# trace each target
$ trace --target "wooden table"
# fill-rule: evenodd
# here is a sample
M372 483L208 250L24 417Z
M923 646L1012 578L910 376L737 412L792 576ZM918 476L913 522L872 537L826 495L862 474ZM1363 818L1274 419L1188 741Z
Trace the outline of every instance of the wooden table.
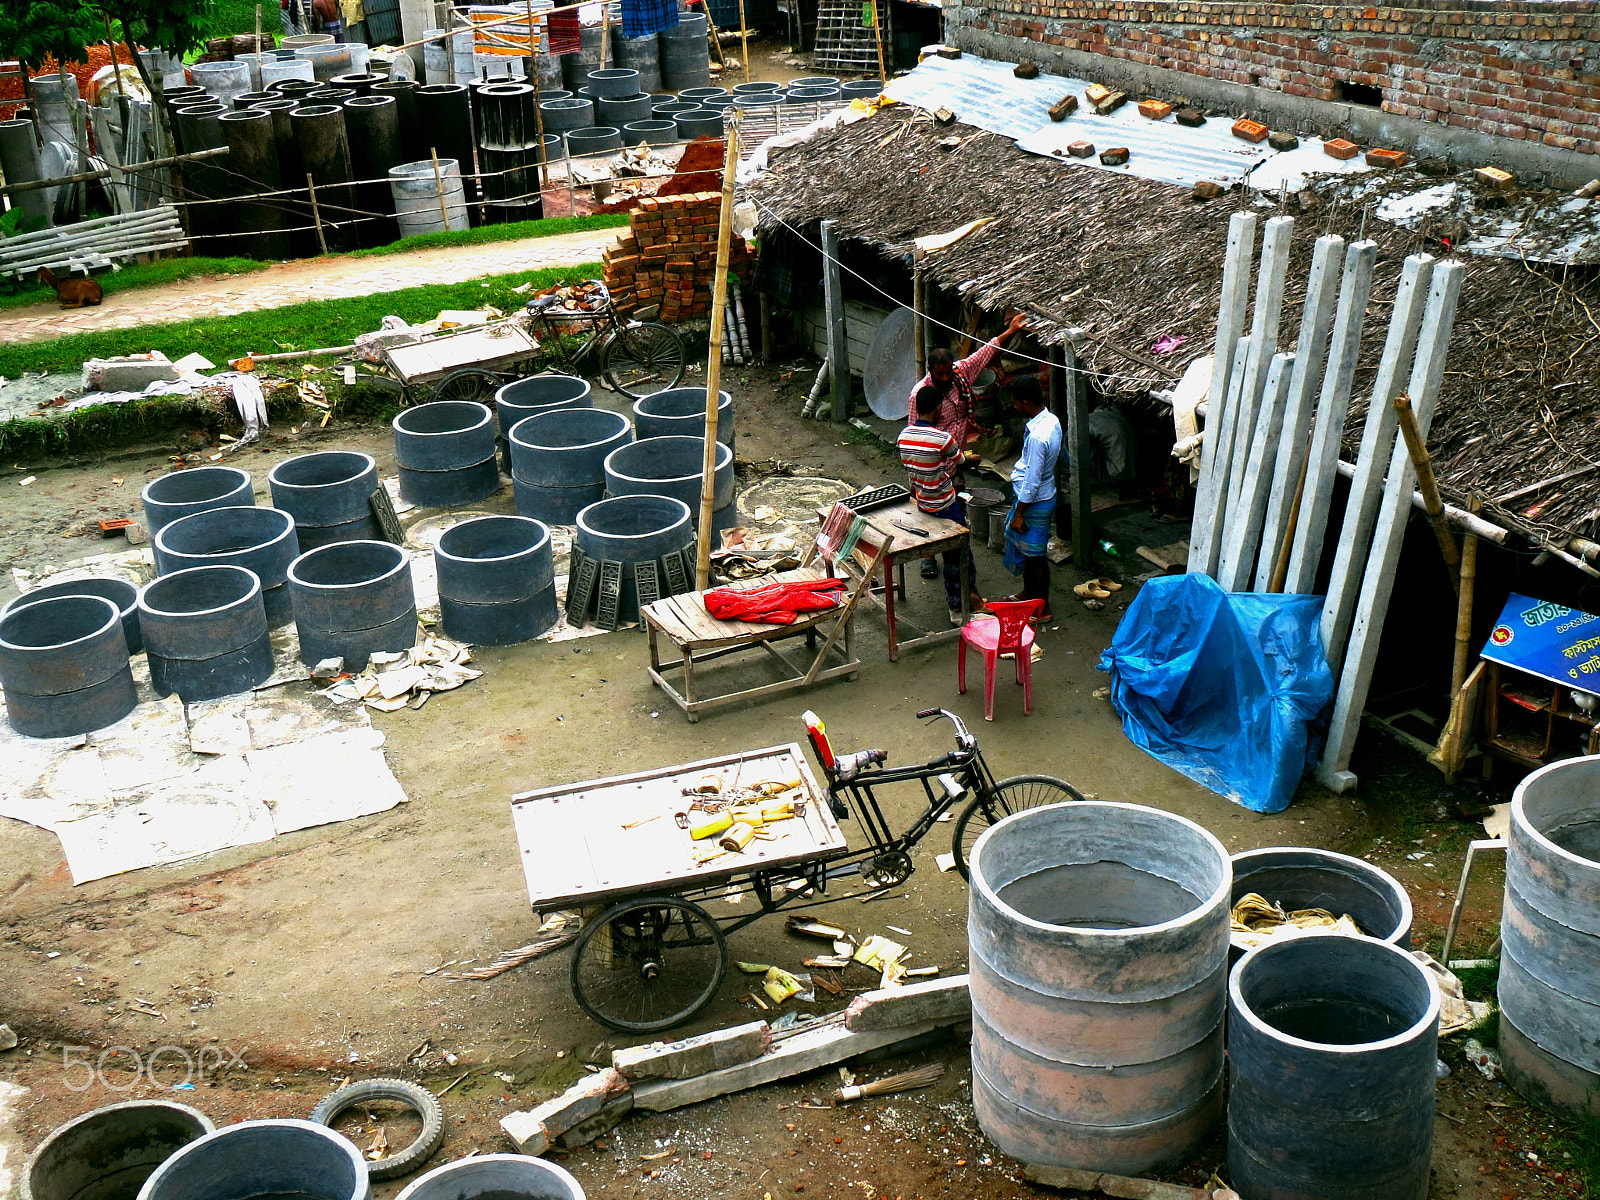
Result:
M870 510L866 515L867 528L857 545L869 548L884 547L881 559L883 578L881 593L875 586L873 596L881 597L885 610L889 661L897 661L901 649L929 646L959 637L960 627L928 632L897 612L895 599L906 600L905 566L908 561L918 561L951 551L968 551L970 544L970 530L960 523L922 512L910 498L899 503ZM969 599L973 582L968 570L970 554L962 554L960 614L963 626L971 615ZM901 640L898 626L903 622L916 636ZM819 526L827 520L828 511L818 511ZM836 566L832 560L824 559L832 569ZM849 572L853 564L841 564ZM920 536L910 530L915 529L927 536Z

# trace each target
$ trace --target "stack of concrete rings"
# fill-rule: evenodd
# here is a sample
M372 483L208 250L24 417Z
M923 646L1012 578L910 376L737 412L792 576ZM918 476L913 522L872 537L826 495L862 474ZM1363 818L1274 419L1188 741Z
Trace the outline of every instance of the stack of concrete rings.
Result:
M7 612L54 597L72 595L88 595L104 597L117 605L121 614L124 635L130 655L143 651L137 608L138 587L124 579L102 576L96 576L52 582L35 588L14 599L0 610L0 616Z
M449 528L440 538L435 552L443 626L448 637L473 644L505 645L532 640L554 627L559 619L550 532L543 522L523 516L495 516L474 518Z
M137 702L120 610L114 601L94 595L65 595L6 610L0 617L0 682L10 723L15 731L27 737L52 738L80 735L110 725L127 715Z
M530 376L503 386L496 392L495 402L502 451L504 455L503 466L507 474L515 475L509 449L510 432L520 422L528 417L563 408L584 408L592 405L592 392L589 382L575 377L551 373Z
M156 534L153 545L158 576L196 567L224 565L242 567L254 572L260 581L262 598L270 628L280 628L294 618L286 583L289 566L300 553L293 516L276 508L232 507L204 511L175 521Z
M672 552L694 547L695 537L689 506L679 499L661 495L630 495L607 498L582 510L577 517L576 548L591 559L622 563L621 595L618 610L619 623L638 620L638 604L635 563L658 561Z
M668 436L704 437L705 429L706 391L705 387L682 387L663 390L637 400L633 406L636 433L640 439ZM717 408L717 440L736 450L733 403L729 393L721 391Z
M409 555L403 548L382 541L349 541L322 546L296 558L287 575L303 663L313 666L328 658L342 658L347 671L364 670L372 653L408 651L416 642L417 618Z
M271 677L273 657L260 580L254 572L239 566L223 565L190 568L161 576L141 590L138 602L152 684L158 695L177 694L186 705L248 691Z
M232 466L213 466L188 469L168 474L148 483L140 493L147 527L152 536L167 524L195 513L221 507L251 506L255 503L251 478L248 473Z
M379 487L375 460L365 453L342 451L327 451L291 457L274 467L268 477L274 507L292 515L300 548L303 552L332 542L355 540L380 540L383 532L371 508L371 496Z
M475 503L493 495L499 487L494 416L484 404L466 401L435 401L404 410L392 420L401 499L427 508Z
M642 439L612 451L604 463L607 490L612 496L655 495L675 497L688 505L697 525L699 519L705 448L704 437L665 436ZM712 532L716 533L737 524L732 448L718 441L714 472Z
M511 470L517 510L522 516L557 524L572 525L579 511L603 498L606 487L605 459L615 450L629 443L633 435L628 420L620 414L600 408L548 410L519 421L510 431Z

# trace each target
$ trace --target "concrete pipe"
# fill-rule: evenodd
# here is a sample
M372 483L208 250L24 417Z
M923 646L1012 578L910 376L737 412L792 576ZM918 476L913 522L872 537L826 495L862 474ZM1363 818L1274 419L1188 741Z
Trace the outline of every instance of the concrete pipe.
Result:
M678 141L676 121L670 120L662 120L650 119L627 124L622 127L623 146L652 145L664 145Z
M652 107L662 104L676 102L677 98L675 94L671 93L658 92L651 94Z
M487 406L475 402L438 401L404 410L392 421L401 497L409 502L428 507L473 503L491 496L499 487L494 417Z
M553 373L546 373L526 377L501 387L495 395L499 429L502 436L507 436L512 428L525 419L554 409L591 407L593 401L590 384L581 378Z
M588 557L602 561L611 560L623 564L618 621L629 622L638 620L638 601L633 564L662 558L673 551L694 547L695 535L690 509L682 500L660 495L615 496L588 506L577 514L574 545Z
M578 1181L562 1167L542 1159L512 1154L489 1154L461 1160L437 1168L411 1182L395 1200L585 1200L585 1193Z
M258 91L263 88L265 82L262 77L261 70L264 63L274 63L280 61L272 51L263 53L252 53L236 54L234 61L245 65L249 73L252 91Z
M309 61L301 59L288 60L277 59L262 62L260 66L261 86L266 89L281 81L314 81L314 73L312 65Z
M422 507L433 508L458 506L476 503L493 495L500 489L500 467L498 453L493 453L479 463L460 468L433 471L398 467L400 497L404 500Z
M403 158L408 162L422 159L429 154L423 131L417 124L414 92L420 85L416 80L408 79L389 80L381 78L372 85L370 94L377 96L391 96L396 103Z
M1430 972L1402 948L1367 937L1318 936L1273 943L1246 955L1234 968L1229 982L1229 1046L1228 1155L1230 1184L1247 1200L1312 1197L1322 1200L1423 1200L1428 1195L1434 1124L1439 992Z
M282 184L273 113L250 108L218 117L229 151L228 161L242 201L230 207L234 228L240 234L253 235L238 242L252 258L282 260L291 256L291 239L284 231L287 225L285 209L278 198L255 200L253 196L280 191Z
M386 76L364 71L354 71L333 78L330 82L352 90L359 96L368 96L373 94L374 85L386 82Z
M634 418L637 435L640 439L668 436L704 437L705 427L706 389L702 387L681 387L663 390L636 401L633 406ZM717 411L717 440L735 449L735 439L733 403L729 393L720 390Z
M607 68L590 71L585 86L590 88L595 97L605 99L617 99L634 96L641 93L639 72L629 68Z
M371 510L371 496L380 487L374 458L360 452L326 451L292 457L274 466L268 478L274 507L292 515L301 552L334 542L360 540L382 540L382 529Z
M565 89L548 89L540 88L540 103L564 99L572 99L576 93Z
M188 68L196 83L205 88L208 95L222 103L230 103L235 96L252 90L253 85L249 64L230 60L221 62L195 62Z
M674 140L676 140L676 129L675 118L678 113L686 112L695 110L699 107L691 102L674 101L658 102L652 106L652 118L656 119L674 121Z
M370 47L364 42L341 41L332 44L343 48L351 56L351 64L350 73L368 73L370 62Z
M596 125L591 127L569 131L566 135L566 144L568 152L574 158L589 155L613 152L621 149L623 144L621 130L616 127Z
M1413 910L1406 888L1385 871L1361 859L1321 849L1305 847L1267 847L1232 856L1233 881L1230 906L1249 893L1255 893L1289 911L1313 908L1324 909L1336 915L1349 914L1363 933L1406 949L1410 944ZM1230 951L1235 962L1240 952Z
M53 597L74 595L97 596L107 599L117 606L121 615L124 637L130 654L138 654L144 649L137 609L138 587L124 579L106 576L97 576L63 580L44 584L18 596L0 609L0 618L6 613Z
M247 691L269 679L273 671L273 655L260 581L252 571L236 566L208 566L188 569L159 577L139 592L139 611L145 638L152 685L160 697L176 693L187 705Z
M455 159L439 159L437 176L434 161L430 159L398 165L388 171L390 186L400 237L407 237L436 232L466 230L470 225L459 165ZM443 217L439 200L441 183L444 191Z
M550 530L540 521L522 516L485 516L454 525L441 536L435 552L443 626L448 637L469 643L503 645L532 640L554 627L558 619Z
M150 1175L137 1200L250 1200L255 1197L276 1196L294 1200L371 1200L366 1163L356 1145L329 1128L303 1119L245 1121L219 1129L183 1147Z
M263 600L270 627L279 628L293 619L290 598L285 588L289 564L300 554L293 516L275 508L232 507L208 510L175 521L162 529L153 540L154 559L159 576L194 567L225 565L241 567L254 572L261 582Z
M651 101L648 93L641 91L617 97L601 97L597 103L597 120L600 124L620 129L627 124L649 119L651 115Z
M351 54L345 43L330 43L296 48L296 57L311 63L314 78L319 81L329 81L338 76L355 71Z
M343 657L347 670L363 670L372 652L402 652L415 644L417 629L415 598L409 557L404 549L379 540L337 543L317 548L297 558L288 573L302 660L309 666L329 657Z
M4 611L0 616L0 682L11 727L24 736L43 738L76 736L113 724L131 711L137 702L119 608L113 601L98 596L68 595Z
M621 36L619 31L613 30L611 43L613 56L618 67L632 69L638 73L638 89L648 92L659 92L662 86L662 80L658 37L654 34L637 38L628 38Z
M782 88L782 84L776 82L758 81L736 84L731 90L734 95L743 96L754 94L778 92Z
M683 88L704 87L710 84L710 73L706 15L684 13L677 26L659 32L660 63L664 86L668 91L681 92Z
M642 439L620 447L607 456L604 465L607 489L613 496L656 495L676 497L688 505L698 524L705 448L703 437L666 436ZM737 524L737 515L734 503L735 486L732 449L719 441L714 472L713 533Z
M557 409L520 420L510 431L511 472L518 514L552 523L571 525L580 510L602 499L605 491L605 459L612 451L631 441L632 431L623 415L601 409Z
M681 101L703 107L706 100L726 97L730 94L727 88L716 86L702 86L682 89L678 94Z
M707 97L700 102L701 107L725 113L741 103L741 99L730 95ZM753 101L745 101L745 103L753 103Z
M1571 1117L1600 1116L1600 755L1554 762L1522 779L1512 801L1501 934L1504 946L1498 992L1501 1015L1500 1049L1508 1081L1528 1099Z
M751 112L776 108L784 103L784 96L778 92L766 92L749 94L742 96L730 98L732 102L730 106L739 108Z
M261 90L243 93L233 98L232 106L236 113L254 107L259 103L276 100L280 98L278 93Z
M1231 869L1226 851L1214 836L1190 820L1142 806L1102 801L1044 806L1010 816L983 833L971 853L968 933L973 1029L973 1101L980 1127L1003 1152L1021 1161L1138 1176L1193 1155L1220 1116Z
M366 218L359 227L358 239L365 245L371 247L389 244L399 238L391 189L387 182L388 172L403 160L398 104L391 95L358 95L344 101L345 119L350 139L352 172L355 179L366 181L355 186L356 206L364 212L385 214L379 219Z
M231 110L225 105L212 102L183 106L170 111L174 135L185 154L227 145L218 117ZM208 203L194 205L188 210L191 234L196 240L198 253L235 253L232 239L218 240L218 235L231 231L232 224L227 205ZM182 173L185 190L191 200L218 200L230 198L235 192L235 182L230 174L213 159L183 163Z
M38 181L44 177L33 122L26 120L0 121L0 170L7 182L22 183ZM42 219L48 223L51 219L51 208L46 189L35 189L17 194L16 200L28 219Z
M545 101L539 105L540 115L546 134L560 134L575 129L592 126L594 122L594 103L586 98L574 97L569 99Z
M838 87L805 86L807 87L791 87L785 91L785 104L817 104L837 101L841 98Z
M297 52L302 47L334 44L335 38L330 34L297 34L283 37L280 42L280 49Z
M251 476L246 472L230 465L192 468L170 473L147 484L140 494L146 525L152 536L166 525L183 517L214 508L254 505Z
M580 49L575 53L562 56L561 64L564 86L575 91L587 86L591 74L610 65L601 57L607 35L599 25L584 25L579 28ZM637 89L630 86L629 91Z
M459 163L463 176L475 172L475 163L468 91L464 85L451 83L430 83L416 89L414 95L417 120L423 132L427 147L441 159L452 158Z
M814 76L798 77L789 81L785 86L789 88L812 87L838 89L841 85L841 79L837 77Z
M674 118L680 139L690 141L698 137L706 136L721 138L724 130L723 114L720 110L698 108L675 114Z
M353 170L344 110L338 103L310 103L293 110L290 115L302 166L316 188L329 249L348 250L356 248L358 237L348 222L348 211L354 208Z
M20 1178L20 1200L131 1200L151 1173L178 1149L214 1131L211 1120L193 1107L168 1101L143 1100L111 1104L83 1114L52 1131L25 1162Z
M856 80L843 83L838 87L842 98L848 100L859 98L864 99L871 99L881 94L884 85L880 81L874 80Z

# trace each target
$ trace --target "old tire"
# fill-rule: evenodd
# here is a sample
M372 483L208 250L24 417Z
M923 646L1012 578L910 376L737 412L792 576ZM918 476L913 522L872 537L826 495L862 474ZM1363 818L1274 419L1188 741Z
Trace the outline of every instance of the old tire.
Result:
M422 1131L412 1144L391 1157L376 1161L367 1161L368 1178L373 1181L395 1179L418 1171L438 1149L444 1138L442 1110L436 1098L424 1088L406 1081L392 1078L377 1078L355 1082L338 1089L322 1099L311 1112L308 1120L330 1128L341 1114L360 1103L387 1101L403 1104L417 1113L422 1122Z

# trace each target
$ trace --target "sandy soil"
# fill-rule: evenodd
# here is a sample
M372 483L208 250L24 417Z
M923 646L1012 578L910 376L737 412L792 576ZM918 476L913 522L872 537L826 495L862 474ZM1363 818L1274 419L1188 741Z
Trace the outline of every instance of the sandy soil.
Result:
M571 1000L562 954L487 981L449 982L431 970L450 961L482 962L535 936L507 800L518 791L801 738L800 710L815 708L841 748L889 747L892 763L931 757L949 748L946 733L913 720L916 709L942 703L974 726L997 773L1051 772L1095 796L1155 805L1199 820L1232 849L1303 843L1369 855L1405 880L1417 906L1418 943L1437 950L1466 839L1482 833L1452 808L1471 788L1448 789L1413 756L1365 734L1356 764L1365 790L1339 798L1307 784L1293 807L1275 817L1251 813L1185 780L1131 747L1103 699L1094 665L1135 589L1127 587L1100 613L1085 612L1066 589L1086 576L1070 566L1056 572L1055 625L1042 634L1033 715L1004 682L995 723L983 722L980 690L957 696L949 645L887 662L880 617L861 621L861 678L687 723L647 681L645 639L638 632L478 651L485 677L414 712L374 716L410 802L390 812L180 864L73 887L54 835L16 822L0 822L0 1009L24 1038L20 1049L0 1055L0 1076L27 1086L18 1128L24 1146L111 1093L70 1091L63 1044L107 1054L105 1080L131 1084L132 1053L162 1046L236 1054L245 1068L207 1076L187 1098L219 1120L305 1114L336 1078L398 1073L443 1090L450 1135L440 1159L505 1147L494 1122L565 1087L621 1040L589 1021ZM829 1112L805 1106L838 1086L831 1072L625 1125L566 1160L592 1196L884 1197L1034 1195L974 1127L962 1046L946 1043L867 1069L887 1073L937 1056L953 1068L932 1090ZM1441 1086L1434 1196L1444 1200L1578 1194L1545 1159L1551 1122L1447 1052L1456 1072ZM37 484L0 492L0 550L14 562L64 561L102 547L64 536L86 518L131 512L141 483L165 471L167 446L102 462L37 471ZM845 443L835 427L795 417L810 370L735 370L740 458L785 458L805 471L864 484L898 478L899 468L875 444ZM965 885L933 866L951 826L939 825L920 849L905 894L865 906L849 897L822 912L864 933L901 925L921 960L954 972L965 967ZM365 448L392 470L386 429L335 427L296 438L281 430L235 456L263 491L271 463L288 454L333 447ZM731 938L734 958L794 965L814 949L767 919ZM1480 954L1494 937L1500 880L1492 867L1474 890L1459 954ZM688 1034L753 1017L736 975ZM979 586L990 595L1014 589L994 553L978 551ZM939 617L938 587L912 578L912 609ZM1199 1183L1222 1159L1220 1140L1183 1177ZM921 799L902 793L889 807L905 821ZM509 490L482 508L511 511Z

